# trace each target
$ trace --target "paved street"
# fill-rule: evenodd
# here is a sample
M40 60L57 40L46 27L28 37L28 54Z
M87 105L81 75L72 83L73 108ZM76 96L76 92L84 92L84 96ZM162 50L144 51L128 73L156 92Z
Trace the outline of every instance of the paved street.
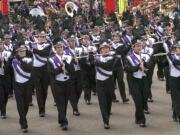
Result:
M179 135L180 131L180 125L172 121L171 116L171 104L170 95L166 94L165 89L165 82L161 82L156 79L158 78L154 76L152 90L153 88L153 94L155 102L149 104L151 115L146 116L147 120L147 128L141 128L137 125L134 124L134 104L130 96L130 100L131 100L129 104L122 104L121 102L117 103L113 103L112 110L112 116L110 120L111 130L104 130L99 108L96 96L92 96L92 105L88 106L84 103L83 97L79 105L79 108L81 115L80 117L74 116L72 114L72 109L69 104L68 109L69 131L62 131L60 127L57 122L57 111L54 105L52 95L50 89L49 92L46 111L48 115L44 118L40 118L38 115L38 111L35 96L33 102L34 106L30 108L28 115L28 119L29 131L28 135L110 135L108 134L117 135ZM11 98L8 103L7 110L7 120L0 120L0 135L18 135L22 134L18 122L18 115L17 113L15 99ZM116 89L116 95L118 95L118 99L120 99L118 91Z

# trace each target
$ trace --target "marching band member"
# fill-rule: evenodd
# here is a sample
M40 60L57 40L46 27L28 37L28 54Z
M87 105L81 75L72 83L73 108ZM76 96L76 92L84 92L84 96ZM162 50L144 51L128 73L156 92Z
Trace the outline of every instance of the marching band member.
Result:
M107 43L105 42L101 44L99 50L100 48L100 55L95 58L96 74L96 87L98 98L99 103L102 117L103 118L104 126L105 129L109 129L110 127L109 122L111 110L112 101L113 91L113 66L114 58L113 56L109 56L108 54L110 51L110 45Z
M153 102L152 95L151 87L152 85L152 79L154 71L155 65L155 58L153 57L154 51L153 46L152 48L154 41L154 39L152 38L148 38L147 40L146 36L142 41L143 42L142 46L143 44L143 48L141 52L150 56L150 60L148 61L151 61L152 65L146 73L147 77L147 82L148 84L147 88L148 86L148 102Z
M33 44L32 43L33 53L33 77L36 90L37 97L37 101L39 109L39 116L41 117L45 117L45 105L47 96L47 92L49 83L49 78L47 68L47 58L49 57L51 49L51 45L46 39L47 34L44 33L46 32L41 32L41 33L37 35L37 42Z
M78 51L76 45L76 40L74 36L71 36L68 40L68 45L69 47L65 49L65 54L68 55L72 56L72 57L77 60L76 61L74 64L75 71L75 75L73 77L72 75L74 82L74 87L73 85L74 89L72 90L71 91L70 98L70 102L73 109L73 115L78 116L80 115L78 107L78 103L81 96L82 90L81 76L81 72L79 63L77 58L76 58L79 52L76 51Z
M14 47L12 43L12 36L7 34L5 34L4 37L4 50L7 51L11 52L12 56L14 52ZM13 74L12 68L10 68L10 71L7 76L10 78L8 80L9 84L8 89L9 93L9 97L13 97L13 86L12 82Z
M82 58L79 62L81 70L82 76L82 87L84 91L84 95L85 103L86 101L87 105L90 105L91 103L91 89L92 91L95 87L95 72L94 65L92 65L92 64L88 58ZM80 41L82 49L83 49L82 55L92 55L93 52L89 52L92 51L88 49L88 48L90 44L90 40L88 35L83 35Z
M128 34L128 31L127 33L128 30L125 31L123 31L122 36L122 40L125 45L130 46L132 43L132 36Z
M148 112L147 97L147 90L146 85L147 87L145 68L150 66L149 62L150 58L148 55L144 54L143 54L144 56L143 57L141 53L142 49L142 42L138 40L137 41L133 46L133 50L131 54L127 56L127 62L125 66L125 68L126 72L131 74L131 83L129 83L130 91L133 99L135 103L136 112L135 113L135 123L140 125L140 127L146 127L146 119L144 113L150 113Z
M3 42L0 38L0 114L2 119L6 119L6 104L7 106L9 91L8 93L9 88L8 90L9 82L9 78L8 74L10 70L10 62L11 52L7 51L4 50L4 47Z
M20 117L19 121L21 128L24 133L28 132L27 128L28 128L27 120L26 118L28 111L30 99L32 95L32 91L28 88L30 88L30 82L32 66L32 59L27 57L26 56L26 49L24 45L22 45L16 48L16 50L17 56L13 58L12 65L14 72L14 89L17 106L18 112Z
M61 123L62 130L67 130L68 126L68 121L66 117L68 100L70 95L71 91L74 87L73 82L74 84L74 80L72 79L72 75L74 75L74 64L71 56L68 56L64 54L64 44L63 42L59 42L53 47L55 47L56 53L53 57L49 58L50 66L50 71L51 75L54 75L54 96L57 107L58 113L58 121L60 125ZM66 56L68 57L65 57Z
M4 36L4 48L6 51L10 51L13 52L13 47L12 40L11 42L12 36L7 34Z
M171 49L174 41L173 41L172 37L171 33L172 35L172 29L168 26L167 26L164 31L165 36L166 38L164 40L163 47L166 53L172 52L171 51ZM170 85L169 80L169 65L166 65L164 68L164 73L166 80L166 92L169 93L170 93L171 90L170 89L169 83Z
M179 122L180 125L180 83L179 84L180 80L180 41L175 45L173 46L174 50L174 54L173 51L168 54L168 59L170 70L170 76L169 80L171 89L172 100L173 106L173 117L174 121L175 121Z
M121 40L119 32L118 31L113 33L112 34L112 47L113 49L116 53L114 65L113 72L114 81L114 85L116 85L116 80L117 80L119 88L120 95L123 101L123 103L125 103L129 101L129 100L126 96L125 88L124 77L123 61L122 60L127 52L130 50L130 46L128 46L124 45L122 41ZM117 101L116 98L115 92L113 95L114 95L113 97L113 101Z
M164 59L164 57L158 57L157 62L158 71L157 69L157 75L160 81L164 81L164 75L163 66L163 62L162 62ZM162 27L162 23L160 22L158 22L157 25L155 37L156 41L162 41L162 39L163 41L162 36L164 36L164 29ZM154 50L157 50L159 54L159 52L164 52L163 46L162 43L158 43L160 44L156 44L154 47Z

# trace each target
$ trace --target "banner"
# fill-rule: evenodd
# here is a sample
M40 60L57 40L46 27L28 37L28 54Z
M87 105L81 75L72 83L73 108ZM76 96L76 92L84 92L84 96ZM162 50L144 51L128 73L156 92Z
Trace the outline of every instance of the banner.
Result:
M128 0L118 0L118 13L121 14L125 11L128 5Z
M106 16L108 16L110 14L108 13L115 12L115 0L106 0L106 4L105 2L106 6Z

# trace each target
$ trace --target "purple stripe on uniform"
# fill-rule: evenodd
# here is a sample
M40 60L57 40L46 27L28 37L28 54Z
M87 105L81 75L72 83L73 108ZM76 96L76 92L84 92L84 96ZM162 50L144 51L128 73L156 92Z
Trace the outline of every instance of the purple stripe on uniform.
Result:
M30 77L25 75L19 71L21 70L18 69L18 65L20 67L19 63L15 61L12 62L13 66L18 74L24 78L29 79Z
M101 74L107 77L111 77L112 75L107 74L103 72L98 68L95 69Z
M42 63L46 64L47 62L39 58L37 57L39 56L34 55L36 59Z
M171 56L172 58L172 62L174 60L178 60L173 53ZM180 67L174 64L173 64L176 69L180 71Z

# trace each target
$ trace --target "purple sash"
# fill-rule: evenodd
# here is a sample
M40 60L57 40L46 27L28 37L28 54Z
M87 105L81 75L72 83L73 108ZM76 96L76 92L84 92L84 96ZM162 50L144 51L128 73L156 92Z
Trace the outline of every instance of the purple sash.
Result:
M125 35L123 38L123 39L128 45L131 44L131 43L127 36Z
M68 47L65 51L67 55L74 56L73 52L72 52Z
M61 62L57 56L55 54L53 58L54 64L58 67L60 67L61 63Z
M137 66L138 66L140 62L140 60L136 57L134 53L133 52L130 56L132 60L136 67Z
M46 64L48 62L41 59L36 55L34 53L35 58L42 63Z

